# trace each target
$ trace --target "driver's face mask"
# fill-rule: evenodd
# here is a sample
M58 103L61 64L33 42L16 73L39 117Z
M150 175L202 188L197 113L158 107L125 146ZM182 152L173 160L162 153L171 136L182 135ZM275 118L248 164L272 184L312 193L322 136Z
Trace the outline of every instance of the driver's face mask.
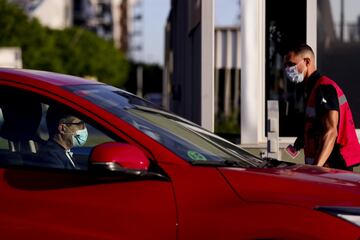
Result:
M78 147L82 146L86 143L88 135L88 132L86 127L83 129L77 130L73 136L72 135L72 139L73 147Z

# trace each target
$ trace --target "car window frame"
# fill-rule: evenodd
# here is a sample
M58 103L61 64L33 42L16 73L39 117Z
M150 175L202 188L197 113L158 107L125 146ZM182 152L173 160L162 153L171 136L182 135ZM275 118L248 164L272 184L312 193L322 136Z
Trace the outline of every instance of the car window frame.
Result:
M39 88L35 86L25 84L21 84L8 81L0 78L0 88L7 88L12 89L16 91L22 91L28 93L26 94L35 95L40 99L42 103L50 105L61 105L70 111L75 113L79 117L85 120L85 122L96 128L98 130L112 139L117 142L123 142L134 145L139 146L143 149L142 145L137 142L137 145L132 141L128 141L129 137L125 134L119 128L115 127L111 124L103 124L107 122L100 118L94 120L95 112L90 111L86 108L75 102L80 97L60 87L57 87L57 91L53 92L51 90ZM42 169L46 169L41 167L31 166L9 165L0 165L0 168L11 168L13 167L18 168L35 169L33 168ZM72 99L67 98L66 96L62 96L58 93L62 91L67 93L73 97ZM152 152L150 158L148 153L147 156L151 162L154 158ZM85 99L81 98L82 100L87 101L90 106L97 106L90 102ZM63 169L56 169L58 170L73 171L75 170ZM54 170L54 168L45 168L51 170ZM112 129L107 126L112 126ZM147 149L145 152L149 152Z

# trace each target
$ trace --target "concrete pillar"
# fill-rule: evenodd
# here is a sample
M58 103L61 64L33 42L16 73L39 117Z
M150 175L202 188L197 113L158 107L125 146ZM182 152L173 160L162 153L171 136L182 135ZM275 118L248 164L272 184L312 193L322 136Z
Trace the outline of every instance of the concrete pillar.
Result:
M265 143L266 139L265 138L265 1L261 0L242 0L241 5L241 31L242 35L241 44L241 62L247 64L242 64L241 77L242 81L241 92L241 144L252 144Z
M311 0L307 0L307 11L306 34L306 38L307 44L311 46L315 54L317 53L317 1Z
M214 103L215 107L214 105L215 116L217 116L219 109L218 110L219 98L219 69L215 69L215 88Z
M219 112L219 95L220 77L219 73L222 66L222 31L218 30L217 30L215 34L215 61L216 59L215 66L215 100L214 98L215 104L215 116L217 116Z
M137 70L137 90L136 95L140 97L143 97L143 67L139 65L136 70Z
M228 30L227 32L226 30L226 62L225 69L224 90L224 113L225 117L229 117L231 113L231 68L233 67L233 63L232 63L234 52L233 54L232 35L232 31Z
M234 111L236 111L240 109L239 103L240 93L240 74L239 69L235 69L234 84L234 92L233 107Z
M225 71L224 88L224 102L223 100L224 108L224 115L225 117L229 117L231 113L231 70L228 68L226 68Z
M214 65L214 0L202 0L201 3L201 69L201 125L210 131L214 131Z

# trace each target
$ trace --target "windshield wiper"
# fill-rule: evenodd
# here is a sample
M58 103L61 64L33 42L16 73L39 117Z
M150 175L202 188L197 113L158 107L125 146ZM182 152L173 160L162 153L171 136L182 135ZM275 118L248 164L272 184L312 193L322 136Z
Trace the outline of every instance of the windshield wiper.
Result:
M272 162L274 159L266 157L264 158L262 158L262 162L260 164L259 163L257 167L260 168L264 168L269 167L273 165Z
M207 161L201 160L195 160L190 163L194 165L208 166L231 167L236 167L247 168L252 167L248 164L240 161L235 160L227 159L229 160L219 161L214 161L205 160Z
M262 159L263 161L262 163L257 166L260 168L278 168L285 167L297 164L295 163L287 162L279 160L274 158L269 158L267 157Z
M233 160L227 159L229 160L226 160L222 163L226 164L226 166L236 167L247 168L251 166L248 164L246 164L240 161L234 160Z
M194 160L190 162L192 165L207 166L224 166L224 162L222 161L217 161L201 160Z

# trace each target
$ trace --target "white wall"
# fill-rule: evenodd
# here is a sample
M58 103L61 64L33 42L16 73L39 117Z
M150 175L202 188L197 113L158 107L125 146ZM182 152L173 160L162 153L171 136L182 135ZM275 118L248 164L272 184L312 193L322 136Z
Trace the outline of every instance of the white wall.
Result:
M22 58L21 49L16 47L1 47L0 50L0 67L18 68L22 68Z

